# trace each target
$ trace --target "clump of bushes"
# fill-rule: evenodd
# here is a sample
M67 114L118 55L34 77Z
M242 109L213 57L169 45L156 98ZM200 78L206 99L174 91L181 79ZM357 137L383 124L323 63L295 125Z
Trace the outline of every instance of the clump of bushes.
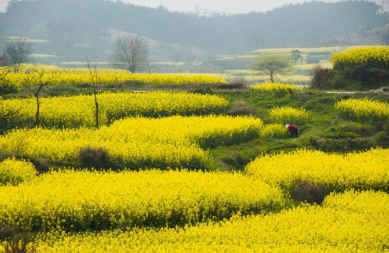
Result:
M303 181L298 184L297 185L295 189L293 190L292 195L295 200L308 203L310 204L314 204L315 203L321 205L326 195L324 190L321 188L311 183L306 181Z
M233 90L238 89L238 90L242 89L246 89L248 88L247 81L243 78L238 78L240 79L233 80L233 81L229 83L225 83L219 84L215 86L216 89L229 90Z
M248 105L243 101L241 101L237 103L231 106L231 107L226 113L226 115L233 116L248 116L259 117L259 113L257 109L253 106L252 105Z
M79 161L83 167L98 169L118 169L119 167L113 160L107 149L101 148L95 148L88 146L89 147L82 148L79 153L78 157Z

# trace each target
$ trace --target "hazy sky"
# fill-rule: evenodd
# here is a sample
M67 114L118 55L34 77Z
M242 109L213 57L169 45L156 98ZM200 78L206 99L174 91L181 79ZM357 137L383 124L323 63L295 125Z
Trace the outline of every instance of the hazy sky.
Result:
M246 13L252 11L264 11L273 9L274 7L281 6L284 4L291 3L306 2L303 0L121 0L121 1L143 6L156 7L162 5L168 8L169 10L190 12L194 12L196 6L199 6L202 12L206 9L211 12L215 12L216 11L220 12L233 13ZM4 11L6 7L9 0L0 0L0 10Z
M197 5L203 13L204 9L211 12L215 12L238 13L246 13L254 11L258 11L261 12L273 9L274 7L278 7L290 3L299 3L306 2L306 0L120 0L124 2L128 2L133 4L153 7L157 7L160 5L166 6L169 10L190 12L194 12ZM333 1L331 0L324 0L327 1Z
M143 6L156 7L160 5L167 7L170 10L177 11L194 12L196 6L200 6L199 7L202 13L206 10L210 12L225 12L229 14L234 13L247 13L253 11L263 12L289 3L300 3L305 2L311 0L121 0L121 1ZM4 11L7 4L9 0L0 0L0 10ZM323 0L329 2L339 1L341 0ZM377 1L389 1L389 0L374 0Z

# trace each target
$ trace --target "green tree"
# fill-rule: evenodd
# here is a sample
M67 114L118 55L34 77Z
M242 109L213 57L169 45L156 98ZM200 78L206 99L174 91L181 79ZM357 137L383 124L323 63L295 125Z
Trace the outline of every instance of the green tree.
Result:
M280 75L284 75L289 73L289 70L292 64L290 58L291 57L287 57L279 55L267 55L261 57L256 61L251 64L250 67L252 70L256 70L269 76L271 80L271 82L275 82L274 81L275 76Z
M302 63L302 58L301 51L297 50L292 50L291 52L292 58L295 63L296 66L298 60L300 59L301 61L301 65Z

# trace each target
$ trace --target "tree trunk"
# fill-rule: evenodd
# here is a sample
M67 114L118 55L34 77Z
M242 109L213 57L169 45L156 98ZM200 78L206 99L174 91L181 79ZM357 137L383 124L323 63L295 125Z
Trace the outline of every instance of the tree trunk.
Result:
M40 123L39 121L40 105L39 98L39 94L37 94L36 97L37 108L35 120L35 127L38 127Z
M94 97L95 95L95 115L96 127L98 130L99 126L99 104L98 104L96 92L95 91Z
M273 73L270 74L271 80L271 82L274 83Z

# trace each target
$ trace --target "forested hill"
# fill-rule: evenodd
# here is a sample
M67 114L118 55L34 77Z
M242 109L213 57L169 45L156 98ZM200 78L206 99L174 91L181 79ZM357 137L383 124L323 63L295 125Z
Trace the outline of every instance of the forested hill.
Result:
M253 13L232 16L216 15L209 17L199 17L195 14L174 12L170 12L162 7L156 9L103 0L59 0L15 1L11 2L1 22L8 35L21 35L36 39L52 40L51 54L62 54L66 51L70 51L74 46L97 49L107 49L110 45L108 28L142 35L160 42L178 43L182 45L191 46L216 54L242 53L254 49L266 47L301 46L316 46L312 44L330 40L333 36L351 33L359 29L365 29L383 25L388 18L378 13L379 6L370 2L355 1L335 3L316 2L285 6L265 13Z

